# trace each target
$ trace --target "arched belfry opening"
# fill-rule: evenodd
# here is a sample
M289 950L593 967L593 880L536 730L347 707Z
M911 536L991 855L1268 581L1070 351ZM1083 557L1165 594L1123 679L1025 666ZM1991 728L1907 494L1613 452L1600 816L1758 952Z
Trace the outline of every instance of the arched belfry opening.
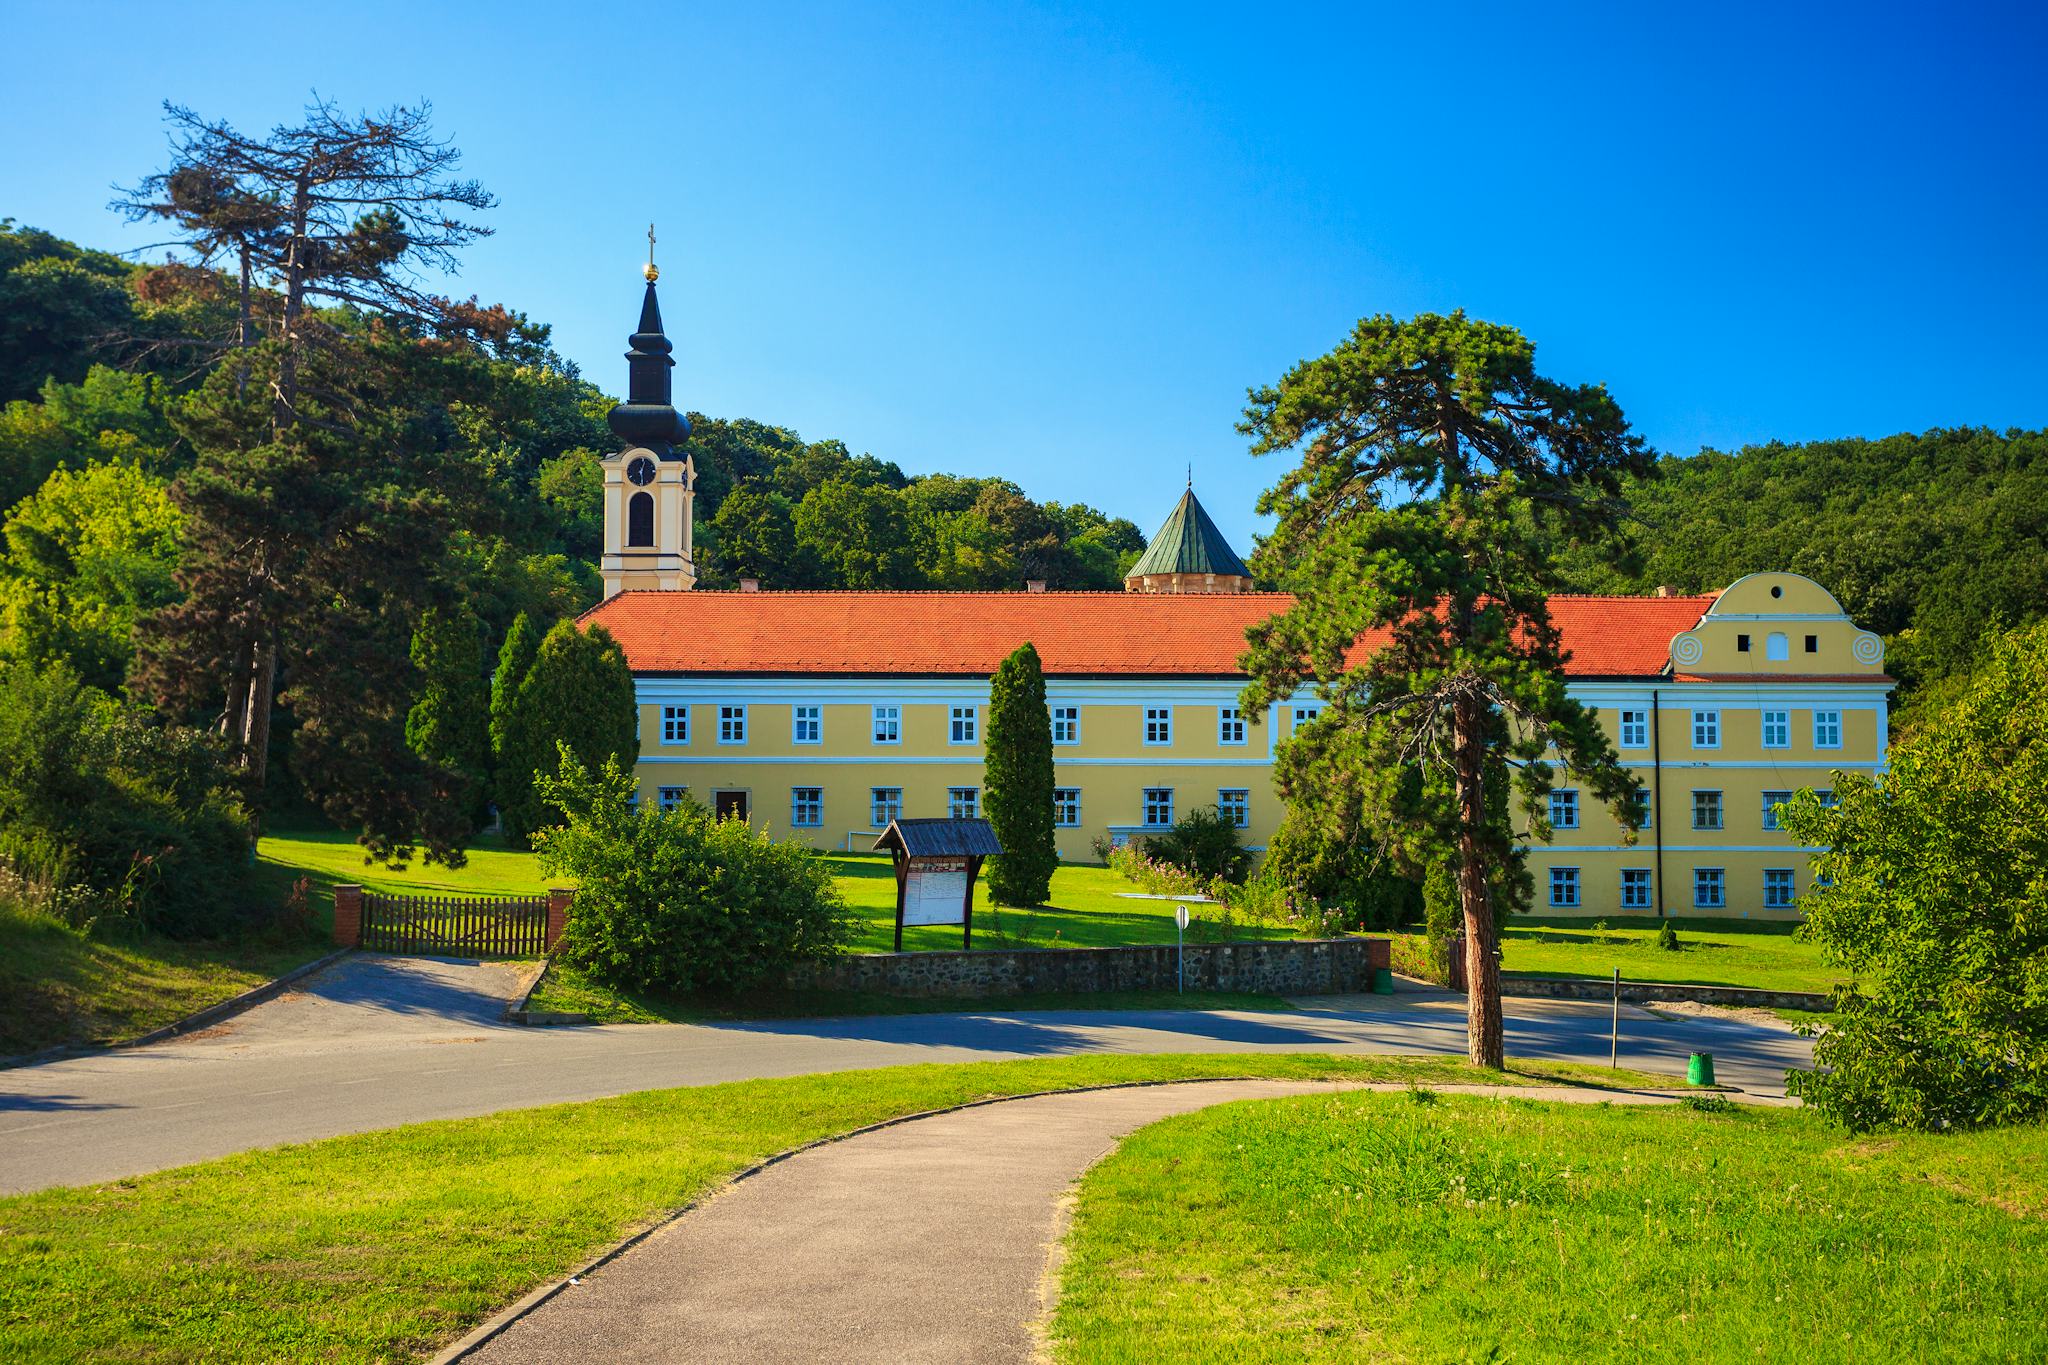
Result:
M655 509L653 496L644 490L633 494L629 500L627 544L628 548L653 547L655 543Z

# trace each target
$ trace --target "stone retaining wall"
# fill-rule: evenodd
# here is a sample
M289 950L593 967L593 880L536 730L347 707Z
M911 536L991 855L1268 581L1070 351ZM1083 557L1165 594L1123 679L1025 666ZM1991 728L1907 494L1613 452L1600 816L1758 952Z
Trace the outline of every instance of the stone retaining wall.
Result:
M1828 1011L1834 1007L1830 996L1823 993L1666 983L1622 981L1619 996L1624 1003L1643 1004L1661 1001L1687 1001L1721 1006ZM1598 979L1502 976L1503 996L1609 1001L1615 997L1612 981Z
M850 955L794 973L789 984L800 989L863 991L910 997L996 997L1029 993L1092 993L1175 989L1177 949L1170 945L1107 948L938 951ZM1265 941L1186 945L1186 988L1288 995L1353 993L1371 990L1373 970L1389 966L1388 940L1350 937L1341 939Z

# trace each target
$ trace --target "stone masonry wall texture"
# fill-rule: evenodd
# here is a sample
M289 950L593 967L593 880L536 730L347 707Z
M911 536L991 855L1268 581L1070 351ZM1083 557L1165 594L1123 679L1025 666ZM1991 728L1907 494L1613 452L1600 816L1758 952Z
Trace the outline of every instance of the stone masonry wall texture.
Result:
M1000 996L1033 993L1092 993L1175 989L1176 949L1171 945L1108 948L938 951L850 955L793 972L790 985L802 989L847 990L913 997ZM1375 969L1389 966L1389 945L1385 939L1347 938L1188 945L1185 950L1186 988L1278 994L1334 994L1369 991Z

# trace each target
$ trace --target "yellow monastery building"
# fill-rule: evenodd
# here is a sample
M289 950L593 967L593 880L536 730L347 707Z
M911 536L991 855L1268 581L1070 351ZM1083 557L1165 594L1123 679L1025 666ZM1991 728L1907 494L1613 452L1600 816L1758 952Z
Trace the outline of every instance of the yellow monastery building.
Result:
M1190 489L1132 572L1125 592L715 592L695 590L688 425L669 403L669 357L651 278L629 358L632 384L612 423L627 448L606 461L605 600L584 617L617 637L634 673L641 720L640 800L655 807L693 799L827 849L865 849L894 817L979 814L990 673L1027 639L1043 658L1053 730L1057 843L1063 860L1092 861L1091 844L1163 829L1191 808L1216 806L1241 824L1249 847L1262 848L1283 814L1270 780L1274 746L1316 706L1309 694L1251 717L1238 710L1245 627L1287 606L1286 596L1259 592ZM1835 771L1876 771L1884 762L1888 692L1881 639L1857 628L1823 586L1793 573L1755 573L1710 596L1555 597L1572 695L1597 712L1642 785L1651 818L1632 846L1607 811L1567 786L1552 794L1553 841L1531 849L1539 914L1795 917L1811 853L1780 830L1772 807L1803 787L1827 793Z

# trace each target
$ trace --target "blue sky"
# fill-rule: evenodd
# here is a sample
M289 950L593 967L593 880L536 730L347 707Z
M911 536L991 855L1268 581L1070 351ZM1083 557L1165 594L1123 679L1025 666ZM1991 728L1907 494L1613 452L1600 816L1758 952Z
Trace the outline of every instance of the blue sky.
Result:
M1185 6L628 4L338 5L352 23L282 21L275 6L203 5L204 23L149 7L8 2L10 81L0 88L0 214L116 250L148 239L103 211L109 188L160 166L163 98L258 129L293 116L311 88L356 107L429 97L476 175L504 200L456 286L553 323L558 346L600 384L620 389L647 222L655 220L680 403L773 421L923 470L1006 475L1037 497L1086 501L1154 528L1193 462L1198 490L1227 534L1248 549L1256 493L1278 473L1232 430L1246 389L1333 345L1360 315L1463 309L1523 329L1554 378L1607 382L1641 432L1666 451L1974 424L2048 425L2048 20L2027 6Z

